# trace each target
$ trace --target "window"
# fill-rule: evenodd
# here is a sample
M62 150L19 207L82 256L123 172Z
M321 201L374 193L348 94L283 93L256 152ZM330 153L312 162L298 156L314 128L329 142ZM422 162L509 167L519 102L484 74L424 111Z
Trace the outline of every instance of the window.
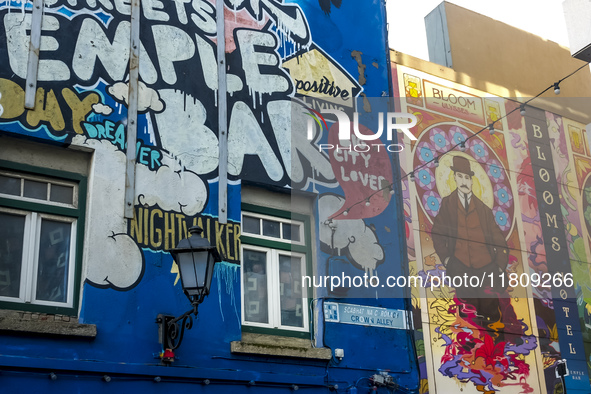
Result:
M0 162L0 306L13 309L22 309L52 313L76 314L80 271L77 263L80 259L82 234L84 218L82 214L84 206L85 180L81 175Z
M310 252L306 243L308 221L305 216L247 205L248 211L243 205L241 238L242 242L242 262L241 266L242 284L242 322L244 327L269 329L305 333L309 331L308 298L307 289L302 289L302 276L306 275Z

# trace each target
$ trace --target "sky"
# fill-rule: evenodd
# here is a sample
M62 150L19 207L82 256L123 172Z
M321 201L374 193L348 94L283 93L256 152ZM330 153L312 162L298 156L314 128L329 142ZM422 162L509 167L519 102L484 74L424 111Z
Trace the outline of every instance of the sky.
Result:
M447 0L449 2L460 6L555 42L568 48L568 37L562 4L564 0L496 0L492 1L478 0ZM428 61L427 39L425 29L424 17L444 0L386 0L386 4L389 30L388 38L390 48Z

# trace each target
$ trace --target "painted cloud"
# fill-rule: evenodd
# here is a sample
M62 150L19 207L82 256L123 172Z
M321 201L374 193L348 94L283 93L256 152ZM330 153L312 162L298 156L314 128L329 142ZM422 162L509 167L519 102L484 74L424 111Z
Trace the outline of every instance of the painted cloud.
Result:
M331 215L339 210L345 202L344 197L331 194L325 194L320 197L318 204L320 228L320 241L330 248L332 243L332 247L336 249L336 253L341 256L348 255L355 266L364 270L375 270L379 262L384 261L384 252L375 234L365 223L362 219L348 220L334 220L332 224L336 226L333 238L331 229L328 225L324 224Z
M113 110L110 106L102 104L103 103L98 103L93 105L92 106L92 110L97 114L105 115L107 116L111 114Z
M146 86L143 82L139 81L138 98L138 112L144 112L148 110L156 112L161 112L164 108L164 103L160 98L157 91ZM109 93L117 100L124 103L128 107L128 97L129 85L125 82L118 82L107 88Z
M126 161L125 154L117 149L110 141L104 140L85 139L85 136L78 135L72 140L73 144L94 148L94 160L101 166L93 166L93 171L89 178L90 195L95 196L88 204L87 221L90 225L85 229L85 250L102 250L100 254L85 253L86 279L93 284L102 287L110 287L121 290L134 286L140 280L143 269L143 254L133 239L127 235L127 221L122 217L125 191L125 171Z
M94 148L95 161L102 166L94 166L89 181L90 195L101 197L89 201L87 219L90 224L86 230L86 250L102 250L101 254L85 254L86 278L92 284L101 287L110 287L120 290L131 288L140 281L144 266L143 254L137 244L127 233L127 221L123 216L125 193L125 174L126 160L125 153L119 150L110 141L104 140L87 139L80 135L73 138L73 144ZM154 205L158 204L162 209L193 215L201 212L207 200L207 189L203 181L194 173L180 170L180 164L168 155L162 159L164 166L153 172L143 165L136 165L136 197L135 203Z
M163 210L170 211L181 212L187 215L192 216L202 211L207 200L207 189L203 181L194 173L187 171L177 170L173 167L168 167L162 166L156 171L152 171L147 167L139 164L136 168L136 197L135 204L159 205Z

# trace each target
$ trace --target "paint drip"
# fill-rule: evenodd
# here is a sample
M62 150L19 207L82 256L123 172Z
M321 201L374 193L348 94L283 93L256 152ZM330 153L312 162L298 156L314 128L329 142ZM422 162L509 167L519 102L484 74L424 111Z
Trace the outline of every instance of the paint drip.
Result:
M227 295L230 295L231 304L234 308L238 324L240 327L240 316L238 312L234 288L234 283L238 281L239 273L239 265L224 262L216 263L216 267L214 271L214 275L217 279L218 289L218 294L220 313L224 322L225 320L222 305L222 279L225 283L225 291Z

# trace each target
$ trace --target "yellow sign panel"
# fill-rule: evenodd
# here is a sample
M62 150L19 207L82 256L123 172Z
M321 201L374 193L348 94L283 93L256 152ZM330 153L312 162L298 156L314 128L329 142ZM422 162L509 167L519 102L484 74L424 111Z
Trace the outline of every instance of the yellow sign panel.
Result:
M426 107L432 110L454 117L463 119L478 124L485 125L485 120L482 99L476 96L424 80L424 87L426 103Z
M359 93L361 89L357 82L344 70L339 67L337 63L319 50L315 48L303 54L294 57L284 62L283 67L289 70L290 74L296 85L296 94L318 98L351 107L353 107L354 102L353 98Z

